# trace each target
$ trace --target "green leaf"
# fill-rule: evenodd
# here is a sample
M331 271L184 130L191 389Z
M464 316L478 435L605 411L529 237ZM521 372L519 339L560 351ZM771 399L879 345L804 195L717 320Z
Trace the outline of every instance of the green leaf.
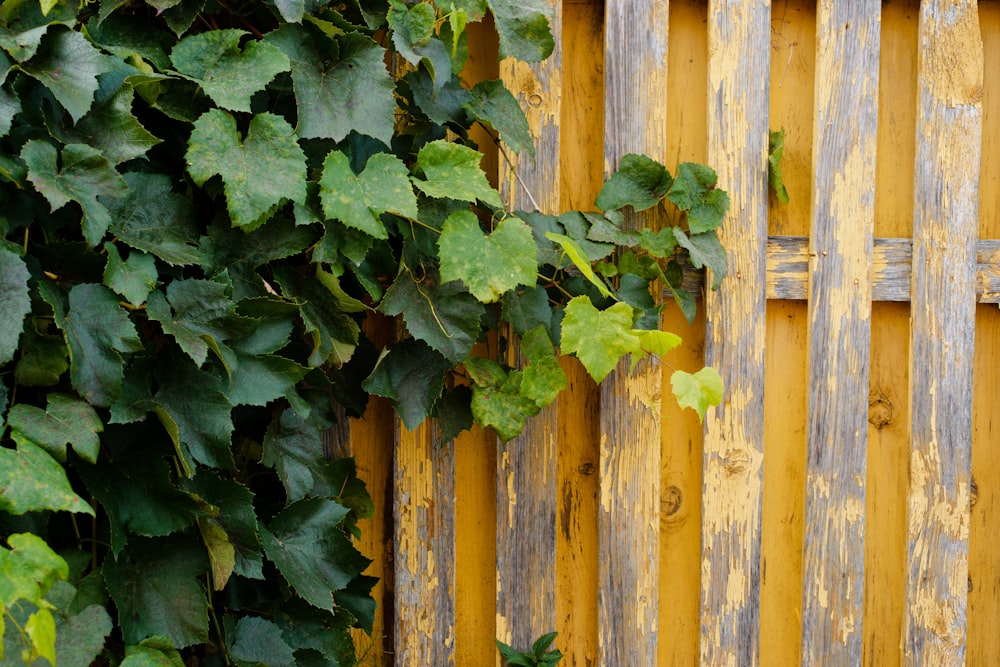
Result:
M204 552L200 544L177 539L143 539L134 541L117 559L105 558L102 570L108 590L118 609L118 621L125 644L135 644L152 635L162 635L179 647L209 642L206 595L198 579L205 573L207 564Z
M778 131L771 131L769 137L768 174L769 185L774 192L779 201L786 204L790 201L788 193L784 183L781 164L783 153L785 134L785 129Z
M324 215L328 218L336 218L349 227L361 230L376 238L387 239L388 235L380 219L381 213L390 212L409 218L416 218L418 214L417 201L409 181L409 173L404 163L393 155L386 153L377 153L369 159L363 171L357 175L351 170L348 157L340 151L332 151L325 161L320 186L320 194Z
M566 307L561 332L561 345L563 352L576 355L594 380L600 383L624 355L640 351L638 339L631 333L633 309L625 303L617 303L603 311L596 309L587 296L578 296L569 301Z
M510 324L518 335L524 335L527 331L543 325L551 338L553 334L553 320L554 313L545 289L538 285L526 288L523 292L511 291L504 294L501 301L502 307L502 319Z
M333 593L346 587L372 562L357 552L345 533L335 528L346 518L349 510L335 501L324 498L311 498L292 503L274 518L267 529L261 531L266 554L297 593L311 605L330 612L334 610Z
M116 246L112 242L107 242L103 245L108 257L103 280L105 285L124 297L132 305L139 306L145 303L147 296L156 286L159 276L154 256L137 251L131 252L126 260L122 259Z
M113 66L108 58L102 54L79 32L61 28L49 31L43 39L38 52L27 62L21 63L21 69L44 85L77 122L91 109L98 86L98 76L112 70Z
M18 343L23 327L24 319L31 311L28 285L29 275L26 263L18 254L7 247L0 245L0 300L4 305L4 315L0 320L0 366L12 360L18 348Z
M691 263L696 268L706 267L712 270L712 289L717 291L728 271L727 264L727 254L725 249L720 243L714 230L688 237L679 227L674 227L674 233L680 246L688 251Z
M589 282L596 286L601 294L609 298L613 295L601 279L597 277L590 265L590 260L582 248L572 239L567 236L551 232L546 232L545 237L561 246L565 254Z
M223 110L213 109L195 121L187 152L188 171L197 185L203 185L211 176L218 175L223 179L228 207L234 226L252 229L266 221L273 209L285 199L304 204L306 196L306 166L305 155L296 140L294 131L282 117L269 113L256 114L251 120L245 140L241 140L237 131L235 119Z
M249 489L238 482L220 477L214 471L203 470L198 472L197 476L184 482L184 487L188 492L196 494L219 510L217 517L204 517L203 520L217 523L225 532L234 549L235 560L233 570L238 575L254 579L263 579L263 557L259 536L259 525L253 503L254 495Z
M48 608L40 608L30 616L25 626L25 631L30 640L35 652L41 657L47 659L52 663L56 664L55 647L56 634L55 621Z
M118 667L185 667L185 663L180 654L167 637L156 636L142 640L139 644L126 647L126 657Z
M488 80L477 83L472 89L472 101L464 105L475 119L488 125L498 132L505 143L516 153L526 150L531 157L535 155L534 143L525 114L517 100L501 80Z
M201 263L202 255L197 246L198 236L194 223L193 205L190 199L173 191L170 177L163 174L131 172L123 176L128 188L123 198L107 203L109 213L112 219L111 232L121 241L138 250L152 254L171 265L187 265Z
M283 640L281 629L273 623L263 618L248 616L244 616L237 622L234 635L229 646L229 656L239 664L266 665L274 667L293 667L296 663L292 648Z
M490 235L483 234L478 218L469 210L455 212L445 222L439 239L441 280L446 282L461 280L479 301L486 303L497 301L503 293L522 285L533 285L536 281L537 267L535 243L530 229L527 224L514 217L503 218Z
M285 25L267 35L267 41L282 50L289 58L296 102L299 136L303 138L329 138L339 142L352 131L373 137L388 146L392 141L396 107L393 82L385 66L385 50L369 38L359 34L345 34L334 41L305 26Z
M0 606L11 607L19 600L25 600L37 605L43 604L43 598L57 581L66 579L69 574L68 566L64 559L54 552L42 538L30 533L16 533L8 536L6 541L9 548L0 547Z
M14 378L17 384L25 386L52 386L58 383L61 376L69 367L66 342L61 335L42 335L36 332L34 327L28 327L20 338L20 358L15 368Z
M446 442L454 439L463 431L470 429L474 423L474 419L471 409L472 392L468 386L459 385L445 392L441 399L435 405L433 416L438 420L440 442Z
M134 88L126 83L107 99L99 101L77 124L76 129L89 138L89 144L100 151L114 165L143 156L154 146L162 141L146 130L131 112L134 96Z
M0 87L0 137L5 137L10 132L14 117L21 112L22 108L20 100L16 92L8 92Z
M424 276L424 281L418 283L410 270L403 270L383 298L378 310L389 315L402 315L407 328L414 337L425 342L453 363L458 363L467 355L479 337L484 307L456 281L442 283L433 276Z
M349 361L357 345L360 328L356 321L347 314L337 295L332 292L321 280L315 277L299 280L290 275L278 274L277 278L286 296L300 298L305 300L301 313L306 334L312 338L312 350L307 364L314 368L326 363L340 365Z
M618 169L606 182L596 200L596 205L603 210L616 210L630 205L637 211L645 210L656 205L670 189L673 181L667 169L660 163L644 155L628 154L621 159Z
M430 414L443 389L444 376L452 367L452 363L432 349L423 341L407 339L383 351L373 372L362 384L363 388L370 393L388 398L408 429L415 429Z
M109 407L120 391L123 374L123 354L141 350L141 344L128 314L119 306L118 299L111 291L101 285L91 284L77 284L70 290L66 304L51 283L43 283L41 291L43 297L53 308L56 324L63 332L70 351L70 373L73 386L81 396L94 406Z
M414 184L426 194L432 197L446 198L475 203L478 200L501 210L504 206L497 191L490 186L480 165L484 155L471 148L455 143L439 140L427 144L420 149L417 160L417 168L425 180L414 179Z
M551 55L554 47L554 40L549 27L549 17L552 11L547 4L541 0L486 0L494 16L500 43L500 58L512 57L518 60L530 62L539 62Z
M98 433L103 432L103 423L89 403L63 394L51 393L47 396L48 403L46 411L27 404L17 404L10 409L7 419L12 438L19 443L28 440L42 447L60 461L66 461L66 444L72 444L76 453L89 462L95 463L100 447Z
M28 441L21 441L15 450L0 447L0 479L5 480L4 487L0 489L0 510L17 515L29 512L47 510L81 512L94 515L94 509L72 490L63 466L40 447Z
M110 213L98 197L117 198L125 194L126 184L109 161L97 150L84 144L71 144L64 147L60 155L50 143L33 139L25 144L19 155L28 167L28 178L35 187L48 201L53 211L58 210L71 201L77 202L83 210L83 237L91 247L96 246L102 239L111 223Z
M57 664L61 667L89 667L98 658L113 627L111 619L104 607L98 604L91 604L74 613L61 607L55 612L56 630L55 647Z
M507 373L493 360L469 357L463 363L475 383L471 404L471 410L476 423L483 428L492 427L500 439L506 442L520 434L528 418L537 414L540 410L540 406L533 398L522 393L523 372L515 370Z
M170 59L178 72L198 82L205 92L218 106L234 111L251 112L250 99L253 94L263 89L278 73L288 71L290 67L289 59L280 49L269 43L250 39L240 50L240 41L250 33L234 29L210 30L187 37L179 42L171 52Z
M566 375L560 366L551 341L544 327L540 326L527 332L522 338L521 351L528 361L528 365L523 369L520 390L521 395L531 399L540 407L548 406L567 385Z
M699 414L699 421L703 420L707 410L711 406L716 406L721 402L723 391L723 385L721 377L716 370L710 367L706 367L693 374L680 370L675 371L671 377L671 383L674 395L680 406L694 409Z
M308 368L282 356L272 355L250 356L239 355L237 365L231 369L231 383L225 395L232 405L245 405L264 406L273 401L287 396L291 402L296 399L295 386L310 372Z
M261 462L267 466L275 468L284 487L289 502L301 500L312 491L322 473L320 469L323 462L323 445L320 431L315 425L308 422L291 410L284 410L279 418L272 423L265 435Z
M729 207L729 198L726 192L716 187L717 181L716 172L709 167L695 163L682 163L678 168L677 175L666 197L680 209L687 212L687 218L690 234L695 235L713 230L721 224Z

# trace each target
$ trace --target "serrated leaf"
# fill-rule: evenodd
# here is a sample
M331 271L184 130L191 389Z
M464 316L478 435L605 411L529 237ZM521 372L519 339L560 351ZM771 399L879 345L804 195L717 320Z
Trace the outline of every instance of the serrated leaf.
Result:
M363 231L376 238L387 239L388 235L380 219L381 213L390 212L409 218L416 218L418 214L417 201L409 180L409 173L404 163L393 155L386 153L377 153L369 159L363 171L357 175L351 170L348 157L340 151L332 151L326 159L319 184L323 212L326 217L338 219L347 226Z
M157 376L160 388L154 397L155 403L153 410L167 430L173 441L188 476L192 475L194 467L192 460L214 468L231 469L234 464L230 447L232 433L234 429L231 413L232 406L219 388L215 378L191 365L178 361L161 369Z
M234 550L233 572L244 577L263 580L263 557L259 537L259 525L253 503L254 496L249 489L238 482L220 477L211 470L202 470L192 479L185 481L184 488L188 491L197 495L219 509L218 515L214 517L206 517L201 520L217 523L225 532Z
M567 388L567 377L560 366L551 341L544 327L539 326L524 334L521 341L521 351L528 361L522 372L520 394L534 401L537 406L544 407L550 404L563 389Z
M396 107L393 83L384 62L385 50L369 38L359 34L346 34L334 40L304 26L285 25L267 35L267 41L282 50L289 57L298 115L297 133L303 138L329 138L340 142L352 131L373 137L388 146L392 140Z
M245 141L237 133L235 118L224 111L215 108L201 116L195 123L188 145L187 157L188 171L197 185L203 185L211 176L219 175L223 180L228 208L234 226L252 229L265 222L271 211L286 198L304 204L306 196L306 157L298 144L292 127L281 117L270 113L257 114L251 119Z
M211 574L212 588L216 591L224 590L235 568L235 548L229 540L225 531L220 525L206 518L198 518L198 527L208 556Z
M145 303L146 297L156 286L159 276L154 256L137 251L130 252L128 259L123 260L114 243L106 242L104 248L107 255L107 263L104 274L103 281L105 285L124 297L132 305L139 306Z
M263 406L284 396L294 401L296 384L304 378L310 369L282 356L274 355L249 356L239 355L237 364L231 371L231 380L229 388L225 392L225 396L234 405L246 405Z
M27 62L21 63L21 69L44 85L77 122L91 109L98 86L98 76L112 70L113 66L107 57L94 47L81 33L66 29L56 29L48 32L43 39L38 52Z
M728 271L726 250L721 244L714 230L690 236L686 235L679 227L675 227L674 232L679 245L688 251L691 264L696 268L706 267L712 270L712 289L717 291Z
M416 338L425 342L453 363L457 363L467 356L473 345L479 338L484 307L456 281L441 284L432 276L424 276L424 281L418 283L410 271L404 270L398 276L383 298L378 310L389 315L402 315L409 331Z
M721 402L723 391L723 385L721 377L716 370L710 367L706 367L693 374L680 370L675 371L671 377L671 383L674 395L680 406L694 409L699 414L699 421L703 420L708 408L712 406L716 406Z
M14 376L17 384L25 386L52 386L58 383L61 376L69 367L66 342L61 335L39 335L33 327L29 327L20 337L20 357L15 368Z
M503 204L497 191L490 186L480 165L484 155L473 149L456 143L441 140L427 143L419 150L417 161L417 168L424 179L414 179L414 185L429 196L466 201L474 203L478 200L499 209L503 209Z
M501 300L502 308L502 319L510 324L518 335L522 335L529 330L539 326L544 326L551 338L553 334L553 309L549 302L549 298L545 289L538 285L526 288L523 292L511 291L504 294Z
M72 444L75 452L89 462L95 463L100 446L98 434L103 431L103 423L89 403L63 394L51 393L47 396L48 405L45 411L25 403L14 405L8 413L7 422L12 438L19 443L26 439L42 447L60 461L66 461L66 444Z
M70 351L70 373L73 386L81 396L94 406L109 407L120 391L124 364L122 355L140 350L142 346L128 314L120 307L118 298L101 284L76 284L70 291L66 302L51 284L43 283L41 292L43 297L53 308L56 324L63 332Z
M288 57L273 44L250 39L241 51L240 41L250 33L234 29L210 30L184 38L173 49L170 56L171 61L178 72L198 82L205 92L218 106L234 111L251 112L250 99L253 94L263 89L278 73L288 71L290 67Z
M438 421L440 442L446 442L454 439L462 432L471 428L474 422L471 406L472 391L468 386L459 385L445 392L441 399L436 403L434 416Z
M554 46L554 40L549 27L550 7L541 0L486 0L494 16L500 44L500 59L509 57L528 62L540 62L552 54Z
M0 246L0 303L4 303L4 315L0 320L0 365L5 364L13 358L17 349L25 318L31 311L31 306L28 288L29 273L25 262L17 253L6 247Z
M388 398L408 429L415 429L431 412L442 391L445 373L452 368L452 364L422 341L408 339L389 348L381 355L373 372L362 384L363 388L370 393Z
M125 194L126 186L122 178L107 159L93 147L83 144L72 144L65 146L60 155L51 144L38 140L26 142L19 155L28 167L28 179L49 203L53 212L71 201L77 202L83 210L83 236L92 248L101 241L111 223L110 213L98 197L114 199Z
M356 321L346 312L335 294L320 280L315 277L298 280L293 276L282 273L276 276L285 296L300 298L305 301L301 313L306 334L312 338L312 350L308 360L309 366L314 368L326 363L340 365L349 361L357 345L360 328Z
M71 615L66 609L60 609L55 613L56 627L56 662L60 667L89 667L97 658L104 646L106 639L112 630L112 621L105 608L97 604L91 604Z
M729 198L726 192L716 187L717 181L716 172L709 167L695 163L683 163L678 166L676 177L666 197L680 209L687 212L687 221L691 235L699 234L713 230L721 224L729 207Z
M407 73L404 79L409 86L415 103L419 108L431 121L443 125L449 122L461 122L467 114L462 105L472 101L472 96L457 77L453 77L436 88L436 83L430 73L424 70L415 70Z
M769 137L768 174L769 185L775 194L776 198L782 203L788 204L790 200L788 193L784 183L781 162L783 156L783 152L785 136L785 129L777 131L771 131Z
M175 646L182 647L209 642L207 605L205 592L199 581L206 568L204 551L199 544L176 539L136 539L117 559L105 558L102 569L109 592L118 609L118 621L125 644L135 644L152 635L161 635L168 638Z
M618 169L608 180L602 188L596 200L596 205L603 210L616 210L631 205L637 212L655 206L671 187L673 180L665 167L658 162L644 155L628 154L621 159Z
M113 222L110 231L121 241L136 249L153 254L169 264L176 265L196 264L202 262L202 255L197 246L198 236L194 223L193 206L190 199L173 191L171 179L163 174L131 172L124 175L124 179L128 187L124 197L106 203Z
M563 250L565 254L587 280L597 287L600 293L608 298L612 297L611 292L601 279L595 274L590 264L590 260L583 249L572 239L567 236L551 232L546 232L544 237L558 244Z
M477 385L473 387L471 409L476 423L482 427L491 427L502 441L508 441L521 433L528 418L539 413L541 407L531 398L521 394L522 372L514 370L501 379L497 378L498 382L484 386ZM469 368L470 360L465 360L466 368Z
M69 572L67 562L52 550L42 538L30 533L14 533L5 538L9 548L0 546L0 606L11 607L19 600L25 600L36 605L41 604L44 597L56 582L68 578Z
M0 510L17 515L28 512L48 510L78 512L95 515L93 508L72 490L63 466L40 447L28 441L21 441L16 450L0 447L0 479L6 480L0 490Z
M262 539L266 554L297 593L310 604L320 609L332 612L334 608L333 593L343 589L365 569L371 561L358 553L345 533L335 528L344 520L350 510L334 501L324 498L311 498L292 503L273 519L267 529L262 529Z
M281 630L277 625L263 618L246 616L238 620L229 648L229 656L236 661L238 665L247 664L253 665L260 664L275 667L291 667L297 663L292 649L283 639Z
M497 301L502 294L521 285L533 285L536 281L537 267L535 243L530 228L521 220L511 217L502 219L490 235L486 235L481 228L477 217L470 210L455 212L445 221L438 243L440 250L440 270L442 282L460 280L480 302L489 303Z
M0 87L0 137L5 137L11 129L14 118L22 109L20 100L16 92L8 92ZM0 81L3 77L2 70L2 63L0 63Z
M505 143L517 154L525 150L534 158L535 149L528 123L523 110L517 100L501 80L486 80L478 83L471 89L472 101L464 105L475 119L488 125L498 132Z
M180 654L173 646L168 637L156 636L142 640L139 644L126 647L126 657L118 667L185 667L185 663Z
M603 311L597 309L585 295L571 299L567 304L561 330L561 348L564 353L575 354L595 381L601 382L624 355L640 351L638 339L631 333L633 309L625 303L617 303Z
M116 92L107 99L99 102L77 123L76 129L89 137L89 144L100 151L114 165L143 156L154 146L161 143L160 139L148 132L131 112L135 89L130 84L123 84Z
M320 430L314 425L308 422L291 410L285 410L277 420L271 424L265 436L263 444L262 463L275 469L285 489L289 502L299 501L311 492L316 483L323 456L323 447Z

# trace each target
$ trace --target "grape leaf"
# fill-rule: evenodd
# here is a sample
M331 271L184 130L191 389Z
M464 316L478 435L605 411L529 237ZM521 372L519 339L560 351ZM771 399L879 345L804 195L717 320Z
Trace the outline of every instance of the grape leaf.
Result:
M58 383L61 376L69 367L66 342L61 335L42 335L36 332L34 327L28 327L20 339L20 358L15 368L15 380L18 384L26 386L52 386Z
M11 129L14 118L22 109L20 100L16 92L8 92L0 87L0 137L5 137ZM3 78L2 71L0 71L0 81Z
M13 439L19 443L26 439L42 447L60 461L66 461L66 444L72 444L76 453L89 462L95 463L100 446L98 434L103 431L103 423L91 405L84 401L59 393L48 393L47 398L48 402L46 410L26 404L16 404L10 409L7 420Z
M498 209L503 208L503 204L497 191L490 186L480 165L483 155L474 149L456 143L440 140L425 144L418 153L417 164L418 172L424 179L414 179L414 184L428 196L453 199L475 203L477 199Z
M545 289L538 285L526 288L523 292L511 291L504 294L501 300L502 308L502 319L510 323L517 335L524 335L527 331L540 325L545 327L551 339L553 335L553 327L554 313Z
M138 644L126 646L126 657L118 667L185 667L186 664L179 653L168 638L161 636L156 636L141 640Z
M656 205L670 189L673 181L667 169L661 164L645 155L627 154L621 159L618 169L607 181L598 195L596 205L603 210L614 210L631 206L637 211L645 210Z
M122 259L114 243L106 242L104 248L107 255L107 263L104 274L103 281L105 285L124 297L131 305L140 306L145 302L147 297L157 284L159 277L154 256L137 251L131 252L126 260Z
M219 592L224 589L232 575L235 567L235 548L229 540L225 530L217 523L205 518L198 518L197 525L208 557L211 574L212 589Z
M567 388L567 377L560 366L551 341L544 327L540 325L524 334L521 341L521 352L529 362L522 371L520 394L532 400L540 408L549 405L563 389Z
M71 144L64 147L60 155L50 143L38 140L31 140L26 143L19 154L28 168L28 178L35 187L48 201L53 211L58 210L71 201L76 201L83 210L83 232L85 240L92 247L99 244L112 221L109 211L98 197L115 199L125 194L126 186L122 178L107 159L97 150L85 144Z
M471 211L465 210L452 214L445 222L439 239L441 280L446 282L461 280L479 301L485 303L496 302L503 293L522 285L533 285L536 281L537 268L535 243L530 228L521 220L511 217L502 219L490 235L484 234L477 218Z
M721 401L723 392L723 385L721 377L716 370L710 367L706 367L693 374L680 370L675 371L670 378L673 391L678 403L682 407L689 407L695 410L699 416L699 421L702 421L709 407L718 405Z
M234 29L210 30L184 38L173 49L170 56L171 61L178 72L198 82L208 96L220 107L234 111L251 112L250 99L253 94L263 89L278 73L288 71L290 66L288 57L277 47L269 43L250 39L240 50L240 41L250 33Z
M777 199L782 203L788 204L790 200L783 178L781 163L783 154L785 135L785 129L778 131L771 131L769 137L768 174L769 185L774 192Z
M64 468L45 450L29 441L23 439L16 450L0 447L0 479L6 480L0 490L0 510L17 515L29 512L48 510L78 512L95 515L93 508L72 490Z
M277 667L291 667L297 664L293 650L283 639L281 629L273 623L265 619L251 616L246 616L239 619L229 645L229 656L240 665L246 664L253 665L259 664Z
M31 306L28 288L29 273L24 261L16 252L0 244L0 300L4 305L4 315L0 320L0 365L5 364L12 359L18 348L18 343L23 327L25 318L31 311Z
M238 363L231 370L231 382L229 388L224 392L227 399L234 405L245 405L264 406L277 399L287 397L294 406L297 396L294 386L310 372L308 368L282 356L274 355L249 356L244 355L237 355Z
M299 280L287 272L279 272L276 276L286 296L300 298L305 301L301 311L305 331L312 339L312 350L308 362L309 366L314 368L328 362L339 366L349 361L357 345L360 328L356 321L346 313L337 296L320 280L315 277Z
M517 436L523 429L528 418L537 414L541 410L535 400L521 393L522 372L516 370L506 374L498 367L489 372L475 367L483 361L476 358L468 358L464 363L466 368L478 380L473 388L471 410L475 420L481 427L492 427L500 439L505 442Z
M126 83L105 99L99 99L90 111L77 124L76 128L89 138L88 143L99 151L114 165L145 155L148 150L162 141L146 130L131 112L134 96L134 88Z
M37 52L28 62L21 63L21 69L44 85L70 114L76 123L91 109L98 86L98 76L113 69L113 64L80 33L69 29L58 28L47 32Z
M612 297L611 292L601 279L595 274L590 264L590 260L585 252L576 241L567 236L561 234L550 232L546 232L545 237L561 246L565 254L585 278L591 283L596 286L601 294L607 297Z
M426 2L418 2L409 7L401 0L390 0L390 9L386 17L392 32L392 40L397 52L408 62L415 66L423 65L431 76L433 90L438 90L452 78L451 60L448 47L435 35L436 13L433 5Z
M695 268L708 267L712 273L712 289L717 291L728 272L727 255L726 251L718 239L715 230L693 235L689 237L678 227L674 227L674 234L680 246L688 250L691 263Z
M241 141L234 118L224 111L215 108L205 113L196 121L188 144L187 159L189 172L196 183L202 186L211 176L218 175L223 179L228 207L234 226L253 229L265 222L272 210L285 198L303 204L306 197L306 157L297 142L292 128L282 117L269 113L256 114L250 122L245 140Z
M89 667L97 658L104 647L106 639L112 630L112 621L104 606L100 604L90 604L77 611L58 605L59 609L54 613L56 624L56 639L55 643L56 659L55 663L62 667ZM63 582L63 586L71 587L68 583Z
M594 380L600 383L624 355L640 351L639 340L631 333L633 310L629 305L620 302L603 311L596 309L587 296L580 296L572 299L567 303L561 331L561 345L563 352L576 355Z
M383 352L373 372L362 384L363 388L370 393L388 398L408 429L415 429L432 411L442 392L445 374L452 368L452 364L422 341L407 339Z
M500 44L500 58L512 57L527 62L540 62L552 54L554 46L554 40L549 27L550 6L541 0L485 0L494 16Z
M131 172L123 176L128 188L123 198L107 203L112 220L111 232L121 241L139 250L153 254L169 264L176 265L187 265L200 263L203 257L197 246L198 235L194 225L193 207L190 199L173 191L170 178L164 174Z
M716 187L717 181L716 171L707 166L695 163L683 163L678 166L677 175L666 197L680 209L687 212L687 218L690 234L695 235L713 230L721 224L728 210L730 202L726 192Z
M320 195L324 215L328 218L336 218L349 227L361 230L376 238L387 239L388 235L380 219L381 213L390 212L409 218L416 218L418 214L417 201L409 181L409 172L402 161L389 153L377 153L369 159L363 171L357 175L351 170L348 157L340 151L332 151L325 161L320 186Z
M217 523L225 532L234 549L235 560L233 570L237 574L244 577L263 580L263 557L259 536L259 526L253 503L254 494L247 488L238 482L220 477L214 471L202 470L193 479L185 480L184 487L188 492L196 494L219 509L218 517L204 517L203 520Z
M472 100L463 106L479 121L488 125L498 132L505 143L516 153L526 150L530 156L535 157L535 147L524 112L517 100L501 80L487 80L477 83L471 90Z

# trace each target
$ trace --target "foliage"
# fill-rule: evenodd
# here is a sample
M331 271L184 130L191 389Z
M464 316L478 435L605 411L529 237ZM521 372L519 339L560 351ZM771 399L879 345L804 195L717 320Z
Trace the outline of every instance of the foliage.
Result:
M715 233L729 206L711 168L685 162L674 174L648 157L627 155L598 197L599 212L552 214L509 211L481 168L483 156L469 134L474 124L487 128L514 150L533 152L528 124L514 97L499 81L464 82L470 26L492 14L501 56L536 61L548 56L553 43L543 5L502 0L441 2L290 0L5 0L0 7L0 291L6 312L0 323L0 476L0 534L4 535L4 648L23 647L25 661L88 665L98 656L123 664L352 664L351 627L372 630L374 608L367 560L353 545L359 518L372 515L372 503L350 460L334 460L323 436L337 420L362 414L369 394L388 397L408 428L432 416L448 438L477 422L509 440L566 386L558 355L575 354L598 382L628 355L633 361L664 354L681 340L659 329L658 285L667 285L689 319L696 303L681 283L683 262L710 269L715 288L725 274L725 254ZM678 399L702 413L720 398L718 375L708 370L673 376ZM394 343L378 346L366 335L385 317L398 317L403 330ZM635 230L626 221L634 211L663 208L664 228ZM516 341L524 363L502 363Z
M768 175L769 185L776 197L779 201L786 204L790 201L788 193L784 183L781 162L783 155L785 135L785 129L777 131L771 131L769 137Z
M502 642L496 641L497 646L506 664L511 667L554 667L563 657L562 653L555 649L549 651L549 647L557 636L557 632L551 632L538 637L528 652L521 652Z

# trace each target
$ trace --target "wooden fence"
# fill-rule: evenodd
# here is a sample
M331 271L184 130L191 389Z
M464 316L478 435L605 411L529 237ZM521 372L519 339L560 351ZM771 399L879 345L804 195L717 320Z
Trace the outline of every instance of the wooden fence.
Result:
M544 632L557 631L564 666L741 665L1000 665L1000 389L1000 6L968 0L875 1L653 0L555 0L556 53L539 67L498 63L488 44L473 40L478 75L503 77L521 99L540 147L536 161L491 155L506 198L519 208L590 208L605 174L628 152L644 152L671 166L690 159L714 165L733 202L723 233L731 268L721 291L707 294L691 328L671 309L663 327L683 334L686 345L665 363L692 371L707 362L719 369L726 383L725 402L701 423L672 404L665 364L647 363L631 374L618 370L597 390L574 361L565 362L571 388L510 444L478 431L438 447L433 423L410 433L395 423L387 404L374 400L365 418L353 421L344 445L357 459L378 506L378 517L362 526L380 604L374 637L358 637L364 665L496 665L495 637L523 648ZM767 190L768 129L786 130L784 173L792 201L780 205ZM509 176L515 167L532 197Z

